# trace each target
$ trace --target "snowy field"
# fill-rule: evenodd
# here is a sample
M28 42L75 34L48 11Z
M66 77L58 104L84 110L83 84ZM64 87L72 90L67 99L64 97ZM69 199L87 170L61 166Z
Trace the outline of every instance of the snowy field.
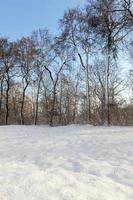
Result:
M72 126L50 128L46 126L35 127L33 126L1 126L0 129L0 200L133 200L133 127L113 127L109 128L105 127L95 127L83 125L70 125Z

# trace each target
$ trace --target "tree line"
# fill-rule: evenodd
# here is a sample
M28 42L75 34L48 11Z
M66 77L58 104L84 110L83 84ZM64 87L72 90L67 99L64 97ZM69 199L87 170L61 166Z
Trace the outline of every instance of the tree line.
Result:
M34 31L29 37L24 37L12 43L8 38L0 37L0 124L38 124L63 125L74 123L85 123L98 124L129 125L133 124L133 70L130 70L126 76L122 73L121 64L122 56L125 52L132 60L133 52L133 40L132 36L133 30L133 0L88 0L83 8L78 7L67 10L59 21L59 34L56 36L51 35L47 29L41 29Z

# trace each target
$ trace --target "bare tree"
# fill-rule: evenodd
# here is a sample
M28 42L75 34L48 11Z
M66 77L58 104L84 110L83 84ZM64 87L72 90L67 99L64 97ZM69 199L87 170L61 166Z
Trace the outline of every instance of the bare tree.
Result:
M31 39L29 38L22 38L21 40L17 42L16 47L16 56L17 60L20 70L20 77L22 77L22 98L20 111L21 119L21 124L24 124L24 105L25 101L26 91L30 83L31 79L31 78L33 67L35 52L35 48L33 43Z
M105 85L104 83L105 91L105 124L108 125L109 125L109 80L111 60L115 58L117 54L117 49L118 45L122 40L125 35L125 32L123 31L126 25L126 21L122 18L124 17L120 15L118 15L117 9L114 13L115 7L117 5L116 1L108 0L106 1L95 1L94 5L93 6L94 12L94 16L91 16L93 17L89 19L90 23L93 28L101 37L103 45L102 49L105 56Z
M35 45L37 53L36 52L35 63L34 69L35 67L35 73L36 79L35 81L37 85L36 98L35 103L35 107L34 124L36 125L38 121L38 115L39 99L40 91L43 80L44 78L45 80L46 72L46 71L49 72L48 70L50 65L53 64L54 60L56 56L53 52L54 50L52 37L47 29L42 29L44 30L39 29L38 31L34 31L31 37Z
M3 90L3 83L4 81L6 85L5 86L5 122L6 126L8 124L9 112L9 91L11 86L11 82L14 72L13 73L14 65L14 56L13 54L14 44L8 41L8 39L5 38L1 39L1 43L0 46L1 52L0 57L2 69L1 67L1 100L2 102Z
M86 19L86 13L83 12L79 9L71 9L66 12L62 20L60 21L62 30L62 39L66 40L66 43L68 43L68 46L72 47L71 51L75 52L75 60L78 56L79 62L85 74L86 90L86 95L87 105L86 103L87 121L90 122L91 122L91 96L90 77L90 58L92 45L94 42L94 38L93 38L91 30Z

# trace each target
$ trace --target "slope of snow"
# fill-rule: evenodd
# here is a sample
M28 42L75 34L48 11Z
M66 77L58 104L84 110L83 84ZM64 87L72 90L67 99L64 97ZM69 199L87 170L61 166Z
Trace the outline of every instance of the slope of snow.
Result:
M50 128L43 126L1 126L0 129L0 200L133 200L133 127L96 127L84 125L70 125L72 126Z

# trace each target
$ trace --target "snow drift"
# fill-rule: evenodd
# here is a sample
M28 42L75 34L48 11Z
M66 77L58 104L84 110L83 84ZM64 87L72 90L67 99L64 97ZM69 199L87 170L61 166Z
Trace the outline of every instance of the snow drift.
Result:
M84 125L70 125L72 126L50 128L43 126L4 126L0 127L0 200L133 200L133 127L96 127Z

